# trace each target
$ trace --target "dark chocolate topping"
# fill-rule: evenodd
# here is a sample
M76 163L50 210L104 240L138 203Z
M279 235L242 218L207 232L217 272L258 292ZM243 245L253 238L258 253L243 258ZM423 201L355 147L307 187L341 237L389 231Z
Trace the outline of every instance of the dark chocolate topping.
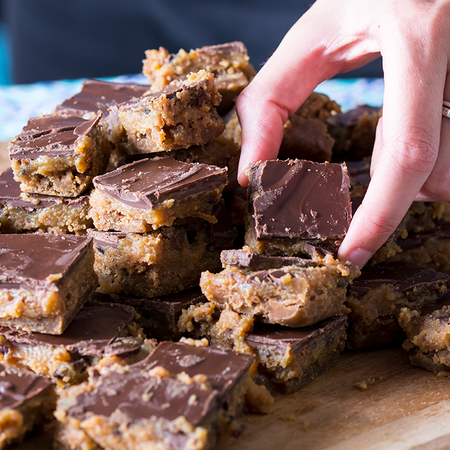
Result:
M95 118L87 121L77 116L68 116L48 115L31 118L23 129L21 134L14 139L10 147L9 154L11 159L20 159L22 158L35 159L43 155L52 156L65 156L74 153L74 145L78 138L83 135L87 135L94 126L96 126L101 117L101 113Z
M18 369L7 365L0 364L0 409L10 408L13 409L18 407L23 404L28 400L38 395L52 386L52 382L44 377L39 376L32 372Z
M92 79L84 81L80 92L56 107L57 114L66 113L81 115L91 112L95 113L99 110L107 116L109 107L120 103L126 102L134 98L142 96L149 89L149 85L143 85L128 83L117 83Z
M12 170L10 167L0 174L0 203L11 205L11 206L23 208L30 212L37 209L54 206L59 203L64 203L69 205L72 207L78 207L87 204L88 200L88 196L84 195L73 198L34 194L25 194L32 202L25 201L21 196L22 192L20 188L20 183L14 180Z
M223 266L227 265L245 267L255 270L262 269L260 268L268 269L277 268L289 265L307 266L317 265L310 259L296 257L278 256L266 256L258 254L245 250L231 249L233 250L223 250L220 255L222 264Z
M168 342L161 342L155 350L145 359L135 366L147 369L157 366L162 366L171 374L175 375L185 371L191 378L198 374L202 374L206 376L213 389L217 390L225 402L232 389L241 378L249 369L254 359L254 356L236 352L227 349L216 347L197 347L182 343Z
M404 251L421 246L427 239L432 238L439 239L446 238L450 238L450 222L444 221L434 221L435 227L432 229L425 230L420 232L409 231L407 238L398 238L396 242Z
M347 112L333 115L327 119L327 123L332 125L337 126L353 127L357 125L361 117L365 114L372 115L379 114L381 108L368 105L358 105L357 107L348 111Z
M87 302L61 335L53 335L27 332L0 326L0 333L9 341L17 344L32 345L46 345L63 347L68 351L90 356L100 356L104 354L125 354L139 349L142 340L137 339L114 346L115 340L122 332L135 318L135 310L127 305Z
M368 159L357 161L350 161L346 162L346 164L349 176L352 183L353 184L361 185L367 187L370 182L370 160Z
M251 347L258 350L269 350L284 354L290 347L293 351L297 351L309 344L317 337L334 330L338 329L345 328L347 324L347 316L343 315L330 318L310 326L298 328L282 327L284 326L257 323L252 331L246 335L246 343Z
M119 246L120 239L126 238L127 234L123 232L105 232L89 229L88 230L88 235L92 237L95 245L98 248L109 247L118 248Z
M354 280L350 290L351 296L360 297L371 290L385 284L393 285L397 289L403 292L406 292L422 286L431 286L436 283L443 282L446 284L450 284L450 275L423 268L413 263L405 261L394 261L390 262L384 262L373 265L369 265L364 267L359 277Z
M350 183L344 164L318 163L302 160L273 160L252 165L249 174L249 187L251 192L253 215L256 237L261 239L282 238L320 239L322 240L343 238L347 232L351 217L351 207L349 191Z
M73 263L84 256L91 244L91 238L84 236L44 234L0 234L0 289L15 287L21 287L31 289L41 287L48 287L55 284L57 285L70 270Z
M182 200L188 197L204 193L224 185L227 183L226 169L210 165L181 162L169 157L164 158L144 159L121 167L104 175L95 177L93 181L95 187L127 205L142 209L152 209L159 204L168 199Z
M222 249L230 249L233 245L234 241L238 234L231 221L224 203L225 202L221 201L213 208L213 214L216 218L218 222L210 224L211 236L211 241L214 247Z
M67 414L80 420L87 418L91 413L107 417L111 416L115 412L121 412L131 421L148 420L153 417L174 420L183 415L188 422L195 426L201 426L215 409L217 404L217 391L202 390L196 383L188 384L182 383L169 377L152 377L146 372L134 367L124 374L117 371L102 377L100 386L91 392L83 393L77 397L77 404L68 409Z
M247 54L247 49L243 42L238 41L234 41L228 43L210 46L206 46L197 49L198 54L214 55L218 55L223 54L228 55L234 53L242 53Z

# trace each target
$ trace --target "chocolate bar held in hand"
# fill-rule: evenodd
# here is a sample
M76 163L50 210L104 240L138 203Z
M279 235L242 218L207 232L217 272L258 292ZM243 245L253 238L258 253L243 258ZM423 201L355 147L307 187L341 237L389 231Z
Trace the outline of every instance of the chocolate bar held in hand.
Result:
M302 252L303 242L318 243L325 247L336 248L336 244L345 237L351 220L350 182L345 164L319 163L303 160L273 160L252 164L248 170L249 186L249 211L247 219L246 244L255 253L295 255Z

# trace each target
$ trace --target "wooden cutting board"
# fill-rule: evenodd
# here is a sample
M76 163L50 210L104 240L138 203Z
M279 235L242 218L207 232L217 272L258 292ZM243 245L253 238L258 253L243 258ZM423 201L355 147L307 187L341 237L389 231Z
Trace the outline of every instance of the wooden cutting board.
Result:
M295 394L277 397L272 413L263 416L247 415L240 421L247 428L238 439L230 438L220 444L220 450L238 449L243 450L275 449L280 450L348 450L403 450L410 449L437 450L450 448L450 378L437 376L425 370L411 365L405 351L401 347L369 351L344 353L337 365ZM366 389L357 388L354 384L367 385Z

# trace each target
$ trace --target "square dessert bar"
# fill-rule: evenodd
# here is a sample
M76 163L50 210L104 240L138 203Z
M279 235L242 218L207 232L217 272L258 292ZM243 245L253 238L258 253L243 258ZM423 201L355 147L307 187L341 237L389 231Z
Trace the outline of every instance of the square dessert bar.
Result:
M317 163L304 160L271 160L250 165L248 170L249 188L249 209L246 226L246 243L254 253L295 255L302 252L305 240L335 249L347 232L351 218L350 183L345 164Z
M438 374L448 375L450 371L450 294L447 293L435 303L429 304L419 308L402 308L399 315L399 324L405 332L407 338L403 344L404 348L409 351L410 356L410 360L412 364L426 369Z
M307 327L295 328L257 324L253 330L246 335L246 342L256 355L258 363L258 371L257 380L271 389L287 394L295 392L312 381L318 376L336 364L342 351L345 350L347 315L333 317Z
M53 384L50 380L37 375L32 372L12 367L8 365L0 364L0 449L5 448L8 444L20 442L24 438L26 433L39 426L52 421L52 413L56 406L56 397Z
M179 326L182 331L190 330L197 339L206 338L212 346L231 349L256 356L255 364L252 370L254 378L258 384L264 385L272 391L277 391L286 394L295 392L331 367L335 365L341 353L345 348L347 315L334 316L309 326L292 328L279 325L263 324L255 321L250 317L236 313L230 310L219 311L212 303L199 303L184 310L179 321Z
M55 416L63 425L66 430L59 436L59 440L69 443L69 439L78 432L86 434L87 439L81 440L87 444L94 442L102 448L110 449L143 450L152 448L159 449L202 450L215 448L217 437L217 415L219 407L219 393L209 388L203 377L199 376L192 378L185 374L173 376L165 369L157 366L149 370L134 365L123 367L113 367L102 371L102 375L92 376L88 381L61 391Z
M165 369L172 375L178 375L184 373L193 378L198 375L203 375L210 384L212 389L218 391L221 405L227 417L236 418L243 414L245 403L245 395L248 389L250 378L249 370L255 358L251 355L235 352L231 350L217 347L201 346L195 346L177 342L161 342L147 358L136 365L148 371L157 366Z
M94 254L92 240L85 236L42 234L0 234L0 326L47 334L61 334L97 288L98 278L94 270Z
M185 77L190 73L203 69L215 75L215 83L222 97L222 101L219 107L221 114L229 110L234 103L238 95L248 84L257 72L249 62L247 49L242 42L235 41L219 45L207 46L187 52L181 48L177 54L170 54L165 48L161 47L157 50L149 50L145 51L146 58L143 62L143 73L151 84L151 90L156 91L166 87L171 81Z
M104 358L108 358L112 361L124 361L129 364L138 353L142 353L141 360L145 355L143 344L149 352L156 345L156 341L147 340L144 345L144 338L136 323L136 311L130 306L106 303L87 302L61 335L52 335L29 332L4 327L0 327L0 336L1 348L0 361L9 365L14 365L31 370L37 374L52 378L60 384L76 384L87 378L87 368L96 364Z
M223 189L227 183L227 169L203 164L193 164L181 162L169 157L144 159L120 167L113 171L97 177L93 180L95 188L90 196L91 212L95 227L102 231L116 231L144 233L162 226L171 226L176 218L193 217L200 217L211 222L216 222L216 218L212 214L214 206L220 201Z
M323 263L308 259L288 257L265 257L252 254L245 250L226 250L221 253L223 270L217 273L203 272L200 281L200 286L205 297L220 309L229 308L238 313L253 317L260 321L294 327L307 326L335 315L342 315L346 310L344 305L348 283L359 274L359 270L349 264L344 264L329 256L325 258ZM247 257L236 256L243 252Z
M210 226L200 220L180 222L180 224L170 227L162 227L155 231L147 233L129 233L88 231L94 237L95 259L95 269L98 274L101 291L105 293L125 294L150 298L171 294L198 286L201 273L205 270L220 270L220 247L216 247L212 239Z
M101 133L99 126L99 122L102 116L101 111L95 118L88 120L75 116L65 116L49 115L32 118L17 137L10 142L8 149L15 180L21 183L21 190L25 192L68 197L74 197L80 194L90 186L93 177L101 173L105 170L109 160L110 146Z
M20 184L14 180L12 169L8 167L0 176L0 225L3 233L36 232L52 233L59 234L78 233L82 234L89 228L93 228L93 223L89 216L89 198L86 194L74 198L21 193Z
M350 288L346 302L351 311L349 314L348 347L352 349L359 349L389 344L404 339L404 334L398 324L397 318L401 308L407 307L411 309L434 303L446 292L450 283L450 275L421 267L406 261L385 261L380 263L366 266L362 269L360 278L355 279Z
M221 134L224 129L223 121L217 111L216 106L221 102L221 97L216 88L214 81L214 75L203 70L189 75L185 80L176 80L160 91L148 94L137 99L117 105L118 122L125 132L128 143L128 153L135 154L168 151L189 147L193 145L202 145Z
M55 108L55 113L60 115L64 114L81 116L87 119L94 117L98 111L102 112L103 116L100 122L100 129L108 141L110 141L112 146L110 158L110 166L116 168L120 158L126 154L127 144L123 128L119 125L116 105L143 96L149 89L149 85L144 85L132 83L120 83L93 79L89 79L83 82L81 91L63 102Z
M178 326L178 322L184 309L196 304L206 302L206 299L198 286L178 293L150 298L126 295L110 295L99 293L94 293L94 299L103 302L112 302L131 306L136 310L139 315L138 323L141 327L146 336L157 339L175 341L180 339L184 334L179 331Z

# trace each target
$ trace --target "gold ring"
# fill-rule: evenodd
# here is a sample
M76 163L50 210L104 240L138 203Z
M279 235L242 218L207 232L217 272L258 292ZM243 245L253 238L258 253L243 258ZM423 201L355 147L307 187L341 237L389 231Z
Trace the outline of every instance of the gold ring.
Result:
M444 101L443 100L442 115L449 118L450 118L450 102Z

